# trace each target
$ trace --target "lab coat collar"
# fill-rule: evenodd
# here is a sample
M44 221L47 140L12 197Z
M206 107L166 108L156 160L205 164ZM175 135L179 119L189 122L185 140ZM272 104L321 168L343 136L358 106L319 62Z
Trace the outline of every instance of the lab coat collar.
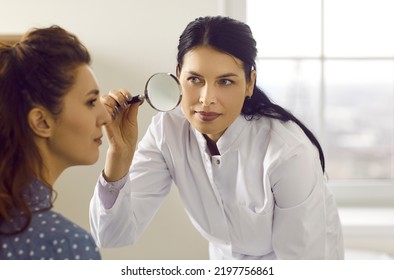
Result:
M243 115L239 115L234 121L226 130L222 136L219 139L217 143L217 147L221 155L227 152L228 150L236 148L236 141L239 137L243 130L248 124L248 122ZM199 146L203 148L203 150L208 151L206 140L202 134L198 130L191 126L191 129L195 135L198 142Z

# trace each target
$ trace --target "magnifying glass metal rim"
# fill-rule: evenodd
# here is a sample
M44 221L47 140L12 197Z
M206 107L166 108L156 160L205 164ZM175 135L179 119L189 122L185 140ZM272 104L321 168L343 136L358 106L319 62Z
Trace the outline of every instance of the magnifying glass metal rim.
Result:
M180 83L176 76L170 73L162 72L158 72L152 75L151 75L145 85L144 94L141 94L137 96L134 96L129 102L128 100L128 104L136 103L137 102L141 102L140 106L145 100L146 100L153 109L160 112L167 112L175 109L180 103L182 99L182 92ZM158 75L162 75L164 74L170 76L176 83L178 85L179 89L179 97L177 102L174 106L174 107L168 110L162 110L153 105L153 104L149 98L148 87L150 80L154 77Z
M153 74L148 80L145 86L144 95L144 97L150 105L151 107L160 112L167 112L173 110L180 104L182 97L182 92L180 83L176 76L170 73L160 72ZM163 75L161 74L165 74L169 76L175 81L179 88L179 97L177 103L171 109L167 110L162 110L156 107L151 101L149 97L148 88L149 83L151 79L155 77L157 75Z

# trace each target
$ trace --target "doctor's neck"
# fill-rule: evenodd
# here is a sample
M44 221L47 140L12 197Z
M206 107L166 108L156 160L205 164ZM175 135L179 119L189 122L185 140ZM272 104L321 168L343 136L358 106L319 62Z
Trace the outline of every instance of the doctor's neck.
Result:
M217 147L216 142L209 138L207 135L203 134L204 138L206 139L208 148L210 152L211 156L220 155L220 153Z

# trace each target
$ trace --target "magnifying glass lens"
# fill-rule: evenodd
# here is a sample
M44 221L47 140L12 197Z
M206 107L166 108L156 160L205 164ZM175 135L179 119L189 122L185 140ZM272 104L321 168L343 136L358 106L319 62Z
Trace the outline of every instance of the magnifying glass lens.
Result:
M158 73L151 76L146 85L145 91L145 95L148 102L153 108L159 111L169 111L174 109L180 103L181 97L181 88L179 83L176 77L171 74L163 73Z
M173 75L169 73L156 73L149 78L145 86L145 90L144 95L135 96L128 103L142 102L146 99L151 106L153 108L158 111L169 111L175 109L179 104L181 100L182 96L182 92L180 84L177 78Z

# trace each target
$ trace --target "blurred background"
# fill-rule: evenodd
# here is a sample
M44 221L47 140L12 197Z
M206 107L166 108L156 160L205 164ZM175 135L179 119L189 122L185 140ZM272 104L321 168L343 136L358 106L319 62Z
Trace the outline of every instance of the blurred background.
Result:
M147 79L155 72L175 72L178 38L187 24L198 16L221 15L234 17L249 24L254 34L258 48L258 84L274 101L290 110L310 128L321 142L326 154L329 183L338 203L345 233L346 257L350 259L384 259L394 257L394 0L198 0L147 0L143 1L131 0L62 0L0 0L0 36L20 35L32 27L45 27L56 24L76 34L89 49L93 58L93 67L103 94L114 88L127 88L136 95L142 93ZM208 259L208 244L194 229L184 212L175 185L170 195L139 242L133 246L101 250L104 259ZM99 160L95 165L69 168L54 186L58 193L54 208L89 231L88 206L98 175L103 167L107 142L103 143ZM143 136L155 112L145 103L139 113L139 138Z

